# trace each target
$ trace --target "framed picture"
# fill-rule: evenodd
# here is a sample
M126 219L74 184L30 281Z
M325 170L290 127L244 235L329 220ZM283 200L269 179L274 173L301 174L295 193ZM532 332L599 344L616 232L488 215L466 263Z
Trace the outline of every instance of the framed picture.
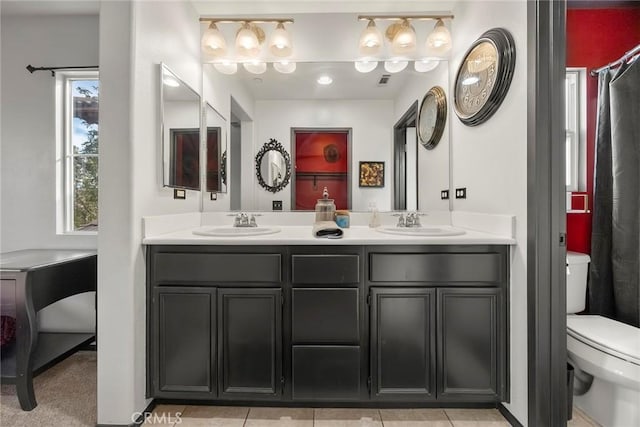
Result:
M377 187L379 188L384 187L384 162L365 161L361 161L359 164L359 187Z

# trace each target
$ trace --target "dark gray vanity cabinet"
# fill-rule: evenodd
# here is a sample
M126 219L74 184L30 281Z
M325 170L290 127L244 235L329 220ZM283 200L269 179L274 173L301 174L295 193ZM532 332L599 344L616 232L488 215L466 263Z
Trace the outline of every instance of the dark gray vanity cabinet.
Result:
M171 287L155 288L153 294L153 311L152 316L153 334L156 339L152 354L154 370L153 392L156 397L177 398L186 396L209 399L216 396L215 375L216 347L215 341L216 325L216 288L190 287Z
M371 288L371 321L370 325L371 347L371 398L378 400L426 401L436 399L436 289L419 288Z
M363 392L364 370L361 343L363 339L361 309L362 248L355 246L297 247L292 249L291 262L291 364L292 378L291 397L297 401L357 401L367 397Z
M502 290L498 288L440 288L437 295L438 327L438 395L441 399L470 401L492 399L504 396L505 360L505 311L502 305Z
M508 280L508 248L504 246L389 246L370 248L368 252L368 298L370 302L371 370L372 398L382 400L425 401L432 399L442 402L492 402L509 401L507 373L508 359L506 323Z
M220 347L219 370L219 397L225 399L259 399L280 397L284 380L282 376L282 314L281 289L229 288L219 288L218 293L218 340Z

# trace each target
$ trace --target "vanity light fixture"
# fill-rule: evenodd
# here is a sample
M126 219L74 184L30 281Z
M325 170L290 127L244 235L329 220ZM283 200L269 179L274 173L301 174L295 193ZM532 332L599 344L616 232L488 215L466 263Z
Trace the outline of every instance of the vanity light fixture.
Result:
M382 47L383 43L383 39L382 34L376 25L374 20L370 19L367 26L363 32L360 37L359 44L359 51L361 56L372 56L377 55L380 51Z
M232 73L231 68L225 63L236 63L244 63L248 61L259 60L263 62L268 61L270 55L277 60L290 57L293 53L293 44L290 32L285 28L285 24L293 24L294 20L287 18L260 18L203 17L199 20L210 25L203 32L201 42L202 57L204 62L212 62L216 64L225 64L215 68L219 71L228 74ZM227 44L222 31L217 27L222 24L229 24L240 25L235 35L233 52L228 53ZM275 30L271 34L268 45L268 53L263 52L262 48L266 38L265 29L261 28L261 24L276 24Z
M357 61L354 63L356 71L363 73L367 73L372 71L377 68L378 62L379 61L365 60L359 60L361 61Z
M355 64L355 68L360 72L367 72L371 71L366 65L381 60L385 60L385 69L389 72L399 72L406 67L406 61L415 60L414 69L419 72L427 72L437 67L438 60L445 58L451 48L451 35L445 24L444 20L455 18L452 14L429 14L427 15L364 15L358 16L358 20L367 20L367 26L361 35L358 44L359 59ZM429 32L425 45L426 53L423 48L418 49L416 30L414 26L416 21L436 21L434 28ZM388 59L380 57L384 41L376 25L377 20L386 21L394 21L385 29L385 37L389 45L389 52L394 58Z
M231 75L236 73L238 68L238 64L234 62L226 61L222 61L224 62L214 63L213 65L216 70L222 74Z
M269 47L270 52L275 56L281 58L289 57L292 53L292 43L291 36L288 31L284 28L284 24L281 22L279 22L271 36Z
M397 73L404 70L407 66L409 61L403 60L393 59L395 60L391 60L385 61L384 66L385 70L390 73Z
M284 74L288 74L293 73L296 69L296 64L297 63L284 60L285 61L281 61L275 62L273 64L274 69L279 72Z
M439 65L439 61L433 59L425 58L427 59L417 60L414 63L414 68L416 72L428 72L434 69Z
M243 66L245 70L253 74L263 74L266 70L268 65L264 62L256 60L252 61L243 63Z
M208 28L204 32L201 41L201 48L205 58L209 58L213 59L223 57L227 54L227 46L224 37L217 27L215 22L211 22Z
M451 49L452 45L451 36L449 31L442 20L443 19L438 19L431 33L428 35L426 43L428 51L436 56L445 56Z

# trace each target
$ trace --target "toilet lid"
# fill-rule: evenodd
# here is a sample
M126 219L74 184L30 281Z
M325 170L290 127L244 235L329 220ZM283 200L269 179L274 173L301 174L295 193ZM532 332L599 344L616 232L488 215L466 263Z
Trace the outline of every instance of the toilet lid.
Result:
M567 318L567 330L569 335L585 343L606 353L630 362L636 364L640 365L640 329L605 317L592 315L569 315Z

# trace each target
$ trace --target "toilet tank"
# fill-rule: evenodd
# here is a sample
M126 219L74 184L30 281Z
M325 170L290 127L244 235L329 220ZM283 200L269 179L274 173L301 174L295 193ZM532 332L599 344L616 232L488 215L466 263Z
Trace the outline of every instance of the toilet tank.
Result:
M580 312L585 309L586 299L586 293L588 270L590 259L589 255L575 252L568 251L566 257L567 266L566 273L566 284L567 290L566 295L567 313L571 314Z

